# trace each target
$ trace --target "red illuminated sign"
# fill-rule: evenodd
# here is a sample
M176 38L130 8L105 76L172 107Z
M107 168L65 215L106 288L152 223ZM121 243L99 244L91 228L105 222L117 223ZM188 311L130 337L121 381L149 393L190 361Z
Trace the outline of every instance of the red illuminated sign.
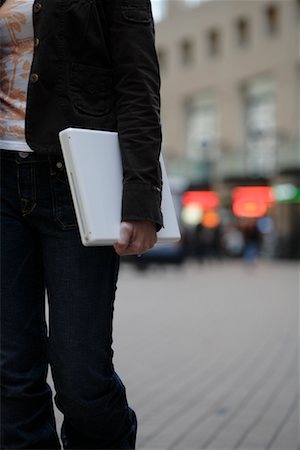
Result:
M219 197L217 193L213 191L187 191L183 196L183 197L182 201L184 206L187 206L193 204L193 205L197 205L204 211L206 211L214 209L218 207L220 203Z
M238 217L252 218L256 218L264 216L266 214L269 207L274 201L274 199L271 188L267 186L253 186L249 187L239 187L234 189L232 193L232 206L234 214Z

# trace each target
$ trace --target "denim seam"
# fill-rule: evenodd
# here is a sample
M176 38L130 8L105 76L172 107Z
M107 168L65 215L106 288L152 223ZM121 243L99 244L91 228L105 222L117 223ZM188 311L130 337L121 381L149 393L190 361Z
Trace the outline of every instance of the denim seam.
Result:
M32 164L31 167L31 172L32 190L32 198L34 202L37 202L37 194L36 177L36 171L34 166Z
M31 190L31 199L27 199L22 196L21 190L20 171L20 167L22 167L23 166L19 164L18 163L17 168L18 191L19 196L21 213L23 217L27 216L27 215L31 214L37 205L36 190L36 181L35 172L33 166L30 167ZM29 210L25 210L29 202L33 202ZM24 201L28 203L23 208L22 202L25 202Z
M22 216L24 217L32 213L32 212L35 208L37 204L37 202L35 201L33 201L31 208L28 210L27 211L25 207L25 211L23 207L22 209ZM24 200L28 202L30 201L27 199L21 198L21 200Z
M60 219L59 215L60 209L58 205L57 196L55 188L55 184L56 180L52 179L51 185L51 195L53 199L53 211L54 219L58 222L59 222L63 229L68 230L66 229L71 229L75 227L76 227L76 222L74 222L70 224L66 224ZM53 196L52 194L53 192Z

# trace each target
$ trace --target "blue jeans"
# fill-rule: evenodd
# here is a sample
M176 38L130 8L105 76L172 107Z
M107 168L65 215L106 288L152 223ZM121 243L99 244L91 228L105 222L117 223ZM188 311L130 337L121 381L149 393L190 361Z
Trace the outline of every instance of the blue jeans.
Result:
M32 153L25 158L21 157L18 152L1 150L0 154L1 160L1 388L1 449L60 449L53 410L51 389L46 382L47 371L50 364L56 392L55 403L64 416L61 435L64 449L134 449L137 423L135 413L128 407L125 389L113 366L112 333L113 308L119 264L119 258L112 247L84 247L81 243L65 169L59 157ZM45 289L47 293L49 308L49 325L48 330L45 319Z

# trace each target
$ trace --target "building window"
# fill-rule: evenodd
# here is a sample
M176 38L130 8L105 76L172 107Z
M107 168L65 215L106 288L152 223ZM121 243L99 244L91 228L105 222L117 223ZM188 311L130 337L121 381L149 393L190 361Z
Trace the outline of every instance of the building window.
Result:
M300 153L300 68L298 68L298 149Z
M195 160L208 161L213 159L216 146L217 132L217 115L216 102L212 96L201 96L188 102L186 108L186 144L188 157Z
M248 83L245 88L245 99L246 153L246 158L248 170L251 174L258 175L272 175L276 167L276 117L275 84L271 78L266 77L259 78Z
M296 10L296 15L298 22L300 19L300 0L295 0Z
M249 22L247 19L243 18L239 18L236 23L236 28L237 42L239 46L245 46L249 43L250 37L250 27Z
M208 54L213 57L218 55L220 54L221 46L221 33L217 29L213 29L208 32L207 38L208 42Z
M163 49L157 49L157 54L160 68L161 72L164 72L166 70L167 66L167 54L165 50Z
M270 35L274 35L274 34L278 33L279 29L280 13L278 5L269 5L265 10L265 20L267 33Z
M190 65L193 63L194 59L194 45L192 41L187 39L186 39L182 41L180 45L180 49L181 63L184 65Z

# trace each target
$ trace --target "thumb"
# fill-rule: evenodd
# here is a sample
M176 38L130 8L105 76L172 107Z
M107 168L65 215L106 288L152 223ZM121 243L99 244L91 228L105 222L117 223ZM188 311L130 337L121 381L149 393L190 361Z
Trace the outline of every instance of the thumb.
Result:
M120 226L120 237L119 244L128 246L131 240L132 235L133 231L133 225L127 222L122 222Z
M133 225L127 222L122 222L120 226L120 237L119 241L115 244L115 248L119 250L123 251L129 246L131 239L133 231Z

